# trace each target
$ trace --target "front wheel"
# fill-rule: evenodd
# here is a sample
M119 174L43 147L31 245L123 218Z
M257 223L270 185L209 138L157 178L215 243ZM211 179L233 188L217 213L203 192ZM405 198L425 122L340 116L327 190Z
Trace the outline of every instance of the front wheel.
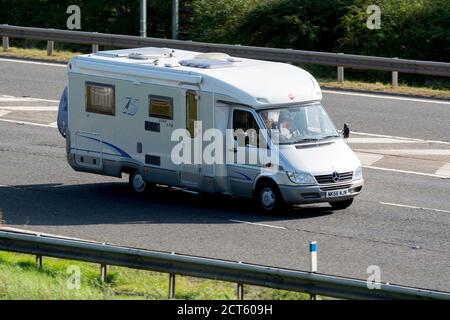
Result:
M256 191L254 197L256 202L258 206L263 212L270 213L275 212L282 208L284 204L284 202L281 194L277 187L273 184L269 183L263 183Z
M147 185L144 179L141 174L137 171L135 172L129 176L129 185L130 187L134 192L139 194L144 192L147 186Z
M353 198L350 199L341 201L330 202L329 204L331 205L334 210L342 210L347 208L351 206L353 202Z

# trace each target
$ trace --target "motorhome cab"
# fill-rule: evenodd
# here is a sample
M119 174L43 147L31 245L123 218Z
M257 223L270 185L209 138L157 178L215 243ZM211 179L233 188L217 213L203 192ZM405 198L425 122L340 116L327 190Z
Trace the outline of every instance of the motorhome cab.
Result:
M288 64L238 58L219 53L204 53L156 48L109 51L75 57L69 63L69 84L61 100L58 124L61 132L66 137L68 162L77 171L119 177L124 173L130 175L130 186L137 193L143 192L149 184L161 184L201 192L227 194L254 198L263 211L273 211L285 204L298 204L328 202L335 209L342 209L351 205L354 197L360 193L363 185L362 168L358 159L341 137L321 104L322 95L318 83L308 72ZM180 132L187 133L182 139Z

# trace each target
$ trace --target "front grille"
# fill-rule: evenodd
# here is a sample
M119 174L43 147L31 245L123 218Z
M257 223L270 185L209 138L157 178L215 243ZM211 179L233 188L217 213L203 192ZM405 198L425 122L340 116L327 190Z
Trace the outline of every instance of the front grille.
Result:
M353 176L353 172L346 172L342 173L339 173L339 177L340 177L339 181L333 181L332 176L332 174L325 175L315 176L315 178L319 184L323 184L338 183L346 181L352 180Z
M320 190L323 191L330 191L343 189L347 189L351 187L351 184L347 184L345 185L338 185L327 187L321 187Z

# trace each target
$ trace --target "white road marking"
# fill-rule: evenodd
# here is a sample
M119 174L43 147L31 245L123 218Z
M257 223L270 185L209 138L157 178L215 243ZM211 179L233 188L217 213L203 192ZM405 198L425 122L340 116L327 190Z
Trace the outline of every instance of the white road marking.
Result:
M253 225L257 226L273 228L277 229L286 230L286 228L284 227L277 226L265 224L249 222L245 221L237 220L230 219L229 221L237 223Z
M421 141L405 140L401 139L385 138L350 138L346 139L346 141L351 144L400 144L421 143L425 143L427 142Z
M391 203L384 202L380 202L380 204L391 206L407 208L423 210L430 211L448 213L450 213L450 211L448 210L437 209L422 207L408 205Z
M355 152L355 153L361 162L364 166L370 166L372 165L383 158L384 156L379 154L365 153Z
M367 153L373 153L387 155L426 155L445 156L449 156L450 154L450 149L358 149L357 148L358 152Z
M335 94L340 95L344 95L357 96L374 98L385 99L397 100L408 101L416 102L427 103L441 104L450 105L450 101L431 99L412 98L408 97L404 97L388 95L383 95L360 93L344 91L335 91L326 89L321 91L324 93Z
M42 102L46 102L59 103L59 100L53 100L36 98L26 97L16 97L12 96L0 95L0 103L3 102L38 102L38 101Z
M413 141L423 143L429 143L446 144L450 145L449 141L429 140L413 138L395 136L389 135L385 135L368 133L358 132L355 131L350 133L356 135L361 135L375 137L385 138L398 139L408 141Z
M57 126L52 124L42 124L30 122L15 120L4 119L0 119L0 122L4 122L13 123L24 125L29 125L43 127L53 128L57 128Z
M67 65L55 63L47 62L30 61L24 60L12 59L4 58L0 58L0 62L9 62L26 64L41 65L45 66L60 67L67 68Z
M376 170L384 171L401 173L417 175L431 177L445 179L449 179L449 177L447 176L435 174L426 173L418 172L403 170L394 169L378 167L373 166L369 166L363 165L364 168Z
M436 171L435 174L440 175L446 176L450 178L450 163L447 163Z
M10 111L2 110L0 110L0 117L2 117L10 113Z
M0 106L0 110L15 111L58 111L58 107L44 106Z
M59 239L72 240L91 243L99 243L103 244L103 242L101 242L90 240L81 239L79 238L69 237L53 234L34 231L24 229L8 227L0 227L0 231L2 231L20 233L26 234L43 236L48 237L55 238ZM0 187L4 187L5 186L0 186Z

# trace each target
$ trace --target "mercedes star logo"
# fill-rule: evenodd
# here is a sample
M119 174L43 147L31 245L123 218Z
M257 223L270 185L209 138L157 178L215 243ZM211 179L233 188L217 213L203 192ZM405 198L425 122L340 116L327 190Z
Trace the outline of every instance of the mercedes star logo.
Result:
M340 176L338 172L333 172L331 177L334 183L335 182L339 182L340 178Z

